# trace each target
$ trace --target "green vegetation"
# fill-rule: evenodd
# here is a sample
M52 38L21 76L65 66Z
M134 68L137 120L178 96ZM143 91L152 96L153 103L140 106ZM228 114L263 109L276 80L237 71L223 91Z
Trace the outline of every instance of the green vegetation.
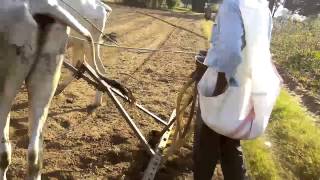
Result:
M173 9L174 8L179 4L179 0L166 0L167 5L169 9Z
M282 90L275 107L272 116L267 132L265 136L252 141L243 141L243 145L245 160L249 175L253 179L261 180L268 179L299 179L318 180L320 176L320 129L315 126L316 118L310 115L294 96L290 95L286 90ZM320 78L313 77L318 75L320 67L319 62L320 53L319 52L320 41L315 39L320 37L319 34L315 38L317 24L313 22L306 25L297 25L301 32L291 25L282 27L283 31L279 31L280 27L276 27L272 44L273 53L275 54L274 59L276 59L281 67L286 69L288 73L293 74L294 71L300 71L304 69L312 74L304 73L299 76L305 77L310 80L303 82L304 85L309 84L313 81L319 82ZM203 21L202 24L204 34L209 37L211 30L212 22L207 21ZM305 59L300 59L297 57L294 62L290 57L298 53L304 54ZM266 138L272 143L271 148L265 145ZM300 29L310 29L310 33ZM303 62L299 62L306 59L309 61ZM303 67L307 65L308 69ZM298 64L292 65L293 62Z
M175 11L173 12L182 12L180 13L192 12L192 10L190 8L178 7L177 6L171 10Z
M274 158L270 148L265 145L265 141L266 142L264 137L257 139L253 141L244 141L242 144L243 149L244 153L245 161L249 176L250 176L252 180L276 180L280 179L280 175L279 168L274 160Z
M297 82L301 84L305 88L310 91L314 94L320 94L320 42L320 20L311 20L305 23L294 23L290 22L278 23L275 20L275 26L273 36L272 47L272 51L274 54L274 58L283 71L287 72L289 76Z
M276 152L277 158L280 160L281 166L291 172L294 176L300 178L298 179L318 180L320 176L320 129L314 125L315 118L310 115L300 104L298 100L285 91L282 91L272 115L272 121L270 124L268 134L274 144L274 148Z
M218 3L214 3L213 5L212 3L211 9L213 13L217 13L219 9L219 4Z

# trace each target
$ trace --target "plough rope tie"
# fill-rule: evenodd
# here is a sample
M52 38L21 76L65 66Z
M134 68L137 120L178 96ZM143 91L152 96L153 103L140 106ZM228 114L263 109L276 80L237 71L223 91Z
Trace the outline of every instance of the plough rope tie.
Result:
M164 156L164 162L171 156L181 148L185 143L190 134L192 122L194 115L197 99L197 88L196 83L194 79L190 79L180 90L177 98L176 105L176 118L173 136L171 140L173 140L171 144L167 149ZM191 104L191 106L189 114L186 120L185 121L183 117L186 111L190 104ZM183 104L182 105L182 100L184 96L187 96L187 103ZM193 89L190 93L186 91L190 88L194 88Z
M139 52L141 53L158 52L163 52L179 54L187 54L194 55L198 54L196 52L186 51L178 51L166 50L160 49L144 48L140 48L125 46L116 45L112 45L104 43L94 42L96 44L107 47L111 48L115 48L131 50L143 51L147 51L145 52ZM69 37L80 40L85 41L86 41L85 39L74 36L69 36Z

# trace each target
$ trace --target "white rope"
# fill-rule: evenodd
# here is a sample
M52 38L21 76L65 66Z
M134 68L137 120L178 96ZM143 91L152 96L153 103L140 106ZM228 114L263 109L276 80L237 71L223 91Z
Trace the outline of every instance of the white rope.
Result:
M150 52L164 52L168 53L183 54L187 54L194 55L198 54L196 52L186 51L178 51L166 50L160 49L144 48L139 48L124 46L115 45L111 45L103 43L94 42L94 43L105 47L114 48L124 49L131 50L143 51ZM86 40L78 37L73 36L69 36L69 37L80 40L84 41Z

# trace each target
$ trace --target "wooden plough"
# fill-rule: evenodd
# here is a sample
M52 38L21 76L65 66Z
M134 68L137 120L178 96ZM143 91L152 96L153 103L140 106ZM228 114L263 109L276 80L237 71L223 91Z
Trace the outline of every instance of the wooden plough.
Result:
M164 120L135 101L131 95L130 90L127 94L122 90L129 90L115 81L102 76L99 74L85 61L79 66L75 67L65 61L63 63L64 67L73 73L76 79L82 79L100 91L105 92L111 99L122 116L133 131L144 147L151 156L148 166L143 175L143 180L153 180L161 164L163 163L167 156L163 156L173 130L176 120L178 120L178 125L175 131L172 146L169 150L169 153L173 153L175 149L179 148L183 143L186 136L186 132L189 130L194 110L195 100L195 95L189 96L190 101L177 110L178 112L174 109L171 114L170 118L168 120ZM119 100L118 97L132 104L139 110L151 117L163 127L157 139L157 144L154 148L150 145L141 131L137 126L133 118L129 114ZM93 42L96 44L111 48L116 48L130 50L135 50L139 52L155 52L176 53L181 54L198 55L194 52L165 50L161 49L140 48L121 46L114 41L111 42L115 45ZM196 35L206 40L204 36L182 27L156 17L147 13L137 12L149 16L162 21L170 25ZM182 118L180 116L192 102L192 106L188 121L186 122L187 126L183 129L181 122L180 122ZM184 86L182 91L179 95L181 98L189 87L193 84L192 80L187 83L191 85L189 86ZM58 90L55 95L60 94L71 82L70 82ZM89 23L99 31L92 22L85 17L82 17ZM85 41L85 39L70 36L74 38ZM76 9L67 4L76 12L79 13ZM179 102L177 102L178 106L179 108Z
M63 63L64 67L71 71L74 75L76 79L83 79L89 84L93 86L100 91L105 92L110 98L113 102L123 118L125 119L127 123L133 131L138 139L140 140L144 147L151 156L148 166L144 173L143 180L153 180L159 168L163 161L164 157L164 152L166 148L176 120L176 110L174 109L171 114L170 118L168 120L164 120L155 114L136 102L132 102L130 98L122 93L116 88L105 81L103 77L102 79L91 66L84 61L81 65L77 66L77 68L68 63L69 62L64 61ZM157 144L154 148L150 145L145 137L137 126L133 118L129 114L119 100L119 97L125 101L133 104L139 110L143 112L154 119L158 123L163 126L163 128L159 135L157 140ZM63 90L59 91L62 92Z

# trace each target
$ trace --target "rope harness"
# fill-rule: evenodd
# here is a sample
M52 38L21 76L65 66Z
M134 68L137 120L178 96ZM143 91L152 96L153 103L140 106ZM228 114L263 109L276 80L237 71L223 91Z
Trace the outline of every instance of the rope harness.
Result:
M192 122L194 115L197 99L197 90L195 84L195 80L193 79L189 79L185 85L180 89L177 99L176 104L176 119L174 128L174 132L172 137L170 145L167 149L165 153L164 160L165 161L169 158L182 147L190 136L192 131L191 132ZM190 105L191 103L190 111L189 109L189 114L185 117L186 114L188 110L187 110Z
M164 156L164 161L165 161L176 152L184 145L191 135L192 129L192 121L194 117L195 110L197 101L197 94L198 96L197 86L199 79L195 76L200 72L207 68L203 63L206 55L206 51L201 51L195 56L196 62L196 69L190 76L189 80L185 84L180 90L176 102L176 116L175 127L173 136L171 140L171 145L167 149ZM189 105L190 106L189 113L187 113Z

